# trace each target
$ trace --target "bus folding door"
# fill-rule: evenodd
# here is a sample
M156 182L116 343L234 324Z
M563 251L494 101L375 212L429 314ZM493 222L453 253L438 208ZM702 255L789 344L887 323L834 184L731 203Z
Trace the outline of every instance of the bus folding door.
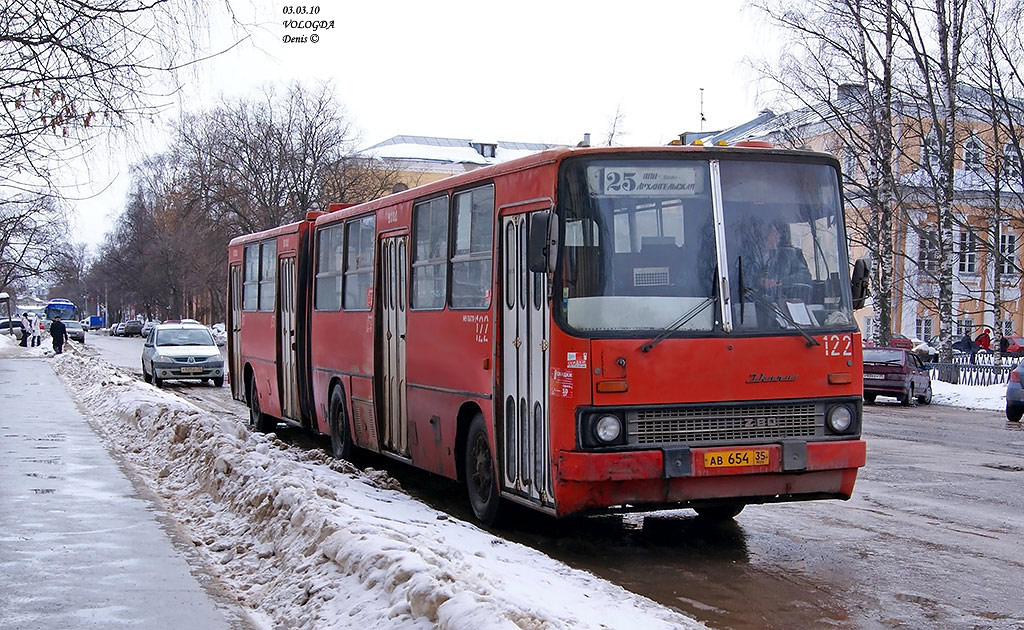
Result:
M301 422L298 387L298 370L296 332L296 258L286 257L278 260L278 298L277 302L278 314L278 371L281 412L284 417Z
M549 326L548 279L546 274L529 272L526 260L527 234L530 213L502 217L501 221L502 267L502 324L501 343L502 363L501 404L496 406L500 418L497 437L504 488L547 506L553 506L549 428L550 421L547 394L547 374L549 370Z
M381 334L382 372L381 389L383 396L382 448L403 457L409 458L407 401L406 394L406 347L407 251L407 236L385 238L381 240L382 281L380 302L383 328Z

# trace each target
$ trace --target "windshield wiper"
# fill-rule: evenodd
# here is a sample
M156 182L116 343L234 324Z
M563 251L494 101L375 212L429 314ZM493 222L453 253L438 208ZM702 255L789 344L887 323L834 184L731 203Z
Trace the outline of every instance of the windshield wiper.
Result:
M747 287L743 292L748 296L752 297L755 301L771 310L776 314L784 319L796 329L807 341L807 346L809 347L822 345L813 337L787 313L776 304L768 300L762 296L752 287Z
M687 323L695 317L701 312L710 304L714 303L715 298L705 298L705 301L695 306L689 311L665 328L660 334L641 346L641 351L646 353L666 338L673 332Z

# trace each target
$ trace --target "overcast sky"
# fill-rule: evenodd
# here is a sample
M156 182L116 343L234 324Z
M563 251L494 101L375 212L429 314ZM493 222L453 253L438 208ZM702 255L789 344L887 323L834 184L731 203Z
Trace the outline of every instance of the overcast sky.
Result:
M213 104L219 97L238 98L269 84L329 79L367 146L399 134L574 144L588 131L596 144L606 137L617 109L623 115L618 144L665 144L681 132L701 130L701 87L706 130L726 128L754 117L763 104L754 75L744 60L766 56L771 37L752 11L742 9L743 0L643 0L623 1L519 0L515 3L328 0L317 4L285 5L279 0L231 0L239 20L253 24L249 41L179 77L186 83L177 104L192 109ZM127 166L147 152L159 151L166 143L166 126L181 110L171 106L163 117L139 129L127 150L117 145L102 145L89 157L90 171L79 178L92 181L77 194L94 198L77 202L76 240L99 244L123 206L128 186ZM315 19L334 21L335 28L315 31L319 41L285 43L285 36L310 37L314 30L286 28L283 21L305 18L283 14L287 5L320 11ZM240 34L213 21L211 49L227 47Z

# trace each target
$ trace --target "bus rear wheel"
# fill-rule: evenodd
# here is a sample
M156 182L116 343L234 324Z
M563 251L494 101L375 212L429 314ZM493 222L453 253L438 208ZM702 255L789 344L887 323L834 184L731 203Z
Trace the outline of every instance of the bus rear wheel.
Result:
M479 521L486 525L492 525L498 520L501 503L495 476L494 462L490 448L483 416L478 413L473 419L468 430L465 453L464 470L468 496L474 514Z
M255 384L252 384L250 388L249 403L249 424L257 431L263 433L269 433L276 427L276 423L273 423L270 417L262 412L259 405L259 400L257 390Z
M335 387L332 391L329 408L330 431L333 458L352 461L353 447L350 435L344 398L340 387Z

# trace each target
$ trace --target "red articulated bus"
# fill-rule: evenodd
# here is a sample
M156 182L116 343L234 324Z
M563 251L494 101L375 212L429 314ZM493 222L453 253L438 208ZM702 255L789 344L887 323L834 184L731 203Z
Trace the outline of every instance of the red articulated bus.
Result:
M233 397L247 402L253 424L267 431L281 419L329 436L338 458L364 448L465 483L475 516L492 523L507 500L559 516L580 513L688 507L707 517L733 518L745 504L850 497L866 452L861 433L862 355L853 311L866 295L866 264L858 261L851 280L838 161L826 154L765 148L690 147L556 149L463 174L363 204L312 214L300 222L233 240L229 246L230 372Z

